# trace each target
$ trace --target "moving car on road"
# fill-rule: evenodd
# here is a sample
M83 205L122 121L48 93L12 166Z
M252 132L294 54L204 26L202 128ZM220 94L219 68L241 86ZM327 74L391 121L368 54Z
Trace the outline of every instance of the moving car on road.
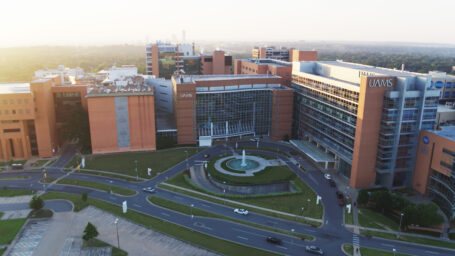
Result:
M278 238L269 236L269 237L266 238L266 240L267 242L276 244L280 245L282 244L282 240Z
M331 180L332 179L331 175L327 173L328 174L324 174L324 178L328 180Z
M248 215L248 210L244 209L236 209L238 208L234 209L234 213L235 213L243 215Z
M331 180L328 180L330 186L332 187L336 187L336 184L334 180L333 179L329 179Z
M305 248L305 252L306 251L310 253L319 255L323 255L323 252L321 248L314 246L306 246Z
M151 193L155 193L156 191L156 189L152 187L145 187L142 189L144 192Z

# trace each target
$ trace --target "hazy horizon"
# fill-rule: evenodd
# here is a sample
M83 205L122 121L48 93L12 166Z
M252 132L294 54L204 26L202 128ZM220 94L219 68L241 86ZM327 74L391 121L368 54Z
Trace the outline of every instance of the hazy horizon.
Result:
M167 41L182 41L182 30L186 30L186 42L199 41L273 42L314 41L329 41L376 43L398 43L444 45L455 45L455 34L451 33L455 1L434 0L430 6L423 0L380 1L376 0L367 2L359 0L333 1L283 1L275 3L255 0L249 1L233 0L226 4L209 2L201 0L164 2L132 0L127 2L101 0L97 1L82 0L68 4L55 0L28 1L24 0L3 2L0 12L0 32L1 36L0 47L31 46L44 45L81 46L123 44L142 44L158 40Z

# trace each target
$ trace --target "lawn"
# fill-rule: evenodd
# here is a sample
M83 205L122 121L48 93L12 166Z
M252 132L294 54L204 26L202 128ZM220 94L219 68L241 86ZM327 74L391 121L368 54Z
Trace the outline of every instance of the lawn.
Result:
M0 190L0 197L11 197L15 196L30 195L32 194L32 191L28 190L11 190L9 189L5 190L4 188Z
M230 198L228 199L257 206L290 213L296 215L302 215L302 207L304 207L304 216L321 219L323 214L323 209L322 204L316 205L316 193L305 183L298 178L294 178L294 182L303 189L303 193L283 196L267 196L259 198L242 199L234 198ZM192 186L187 183L183 177L185 173L183 172L166 181L171 184L194 190ZM308 199L310 199L310 207L308 210Z
M234 222L242 223L242 224L250 226L261 229L270 230L270 231L280 233L305 239L306 240L315 240L312 236L302 234L294 233L287 231L279 229L273 228L250 222L240 220L209 212L195 208L191 209L191 206L186 205L178 203L155 196L149 196L147 199L154 204L162 207L183 213L188 215L192 214L195 216L200 216L214 218L222 219Z
M2 256L4 252L5 252L7 248L6 247L1 249L0 250L0 256Z
M44 165L52 159L41 159L39 160L38 160L31 164L31 166L36 167L40 167Z
M13 164L25 164L27 160L11 160L7 162L3 161L0 161L0 166L5 166L5 164L11 166Z
M371 227L375 228L384 229L386 229L380 225L382 225L388 227L389 229L397 231L399 223L398 223L394 220L382 214L366 208L362 208L360 209L359 210L359 222L361 226L367 227ZM362 218L363 224L360 220L360 215L362 215Z
M258 255L258 256L277 255L277 254L251 247L246 246L207 235L160 219L140 213L131 209L125 214L122 213L122 207L99 200L91 198L88 198L86 205L91 205L105 211L129 220L145 227L150 228L177 238L208 249L224 255L247 255L251 256ZM80 196L61 193L51 192L43 195L43 199L51 199L46 197L49 193L51 198L55 198L71 200L75 205L81 203Z
M393 254L392 250L391 252L387 251L381 250L365 247L360 247L360 252L362 256L406 256L410 256L407 254L403 254L399 253ZM343 248L346 253L348 253L348 255L353 255L354 251L352 244L343 244Z
M179 149L174 149L155 152L134 152L99 155L93 155L86 158L86 164L85 169L99 170L125 174L132 176L136 176L136 169L135 160L137 160L137 168L139 176L143 178L150 178L155 176L158 172L162 172L179 163L185 160L187 156L189 157L201 150L197 148L181 148ZM147 172L147 168L152 168L151 176L148 176ZM189 153L185 153L186 150Z
M26 220L25 218L21 218L23 219L18 219L0 220L0 244L7 244L11 243L24 224Z
M60 180L56 183L61 184L73 185L78 186L87 187L104 191L108 192L111 191L114 193L121 195L127 196L131 196L136 194L136 191L127 189L120 187L110 185L96 182L81 180L66 178Z
M95 238L91 240L89 241L91 242L87 243L84 241L82 248L104 247L111 247L112 249L112 251L111 256L124 256L128 255L128 253L118 248L106 243L105 242Z
M74 172L77 173L79 173L93 175L108 177L118 179L134 182L141 182L144 180L140 180L138 181L134 176L134 178L118 175L114 173L105 173L90 171L82 170L78 170Z

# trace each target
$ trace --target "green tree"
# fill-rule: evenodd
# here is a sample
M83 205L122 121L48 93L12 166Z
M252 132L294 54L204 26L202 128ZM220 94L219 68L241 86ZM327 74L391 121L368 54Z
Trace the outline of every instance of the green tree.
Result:
M377 211L381 211L383 213L388 212L392 209L391 206L391 195L388 191L384 191L382 190L380 191L376 191L371 193L369 199L375 203L375 207Z
M86 202L88 197L87 192L82 192L81 197L82 201Z
M90 222L89 221L85 228L83 232L83 234L84 232L83 239L88 242L90 240L98 236L99 233L98 232L95 226Z
M88 153L91 151L91 147L90 130L88 112L81 106L74 106L70 111L70 118L67 118L66 122L62 125L62 132L64 139L69 140L78 139L78 143L81 148L81 151Z
M30 208L31 208L36 211L42 209L44 205L44 202L40 196L34 195L29 203Z
M361 190L360 190L357 198L357 202L359 206L362 205L366 205L368 203L369 197L368 191L364 189L363 189Z

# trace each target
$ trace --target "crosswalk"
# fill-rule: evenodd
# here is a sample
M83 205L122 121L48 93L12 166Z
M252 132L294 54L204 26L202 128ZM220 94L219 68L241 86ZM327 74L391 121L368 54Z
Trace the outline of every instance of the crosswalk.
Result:
M360 242L359 238L357 234L353 234L353 246L360 246Z

